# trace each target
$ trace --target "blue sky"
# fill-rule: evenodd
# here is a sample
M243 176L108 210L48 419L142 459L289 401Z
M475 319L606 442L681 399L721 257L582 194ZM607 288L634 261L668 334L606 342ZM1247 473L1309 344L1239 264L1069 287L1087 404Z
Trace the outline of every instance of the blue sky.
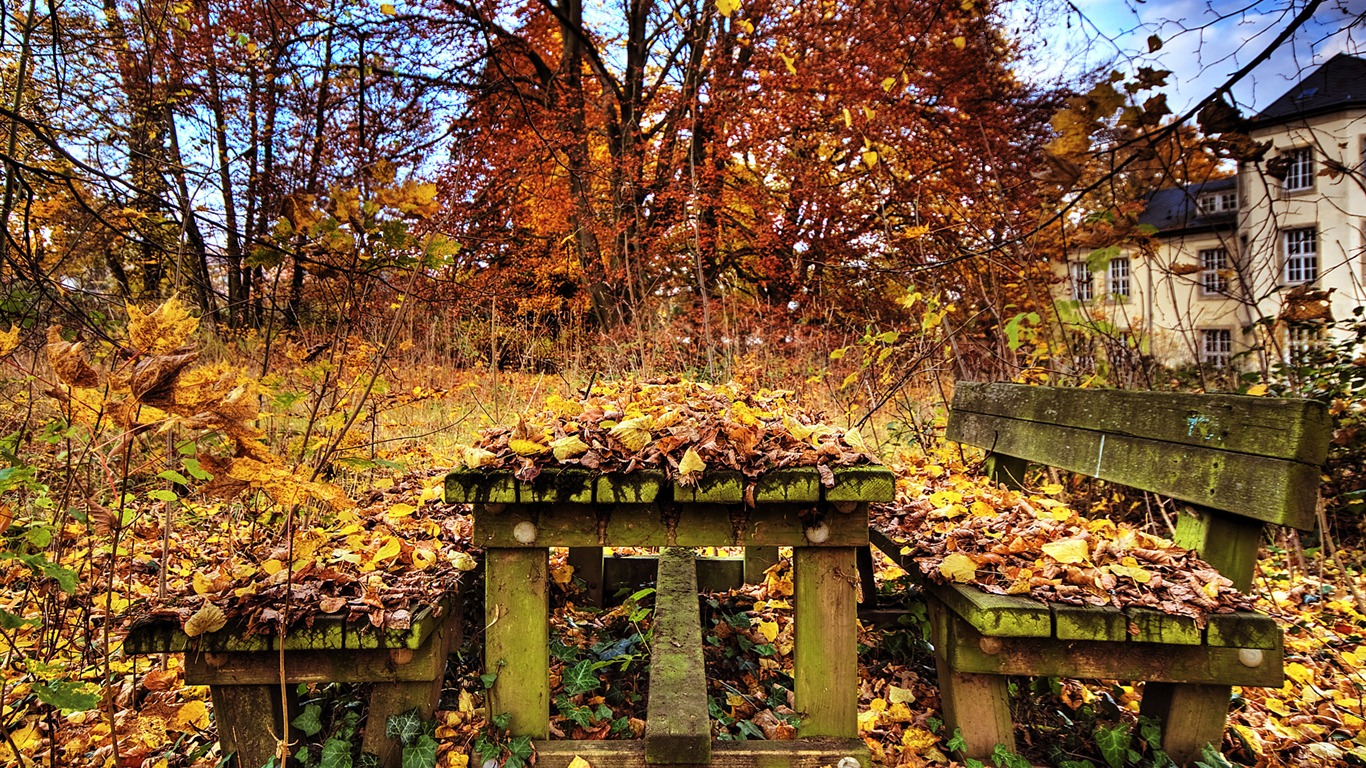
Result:
M1171 70L1167 92L1170 106L1179 113L1212 91L1266 47L1307 4L1307 0L1077 0L1019 0L1013 18L1041 20L1033 69L1044 75L1075 76L1100 66L1111 66L1128 74L1141 65ZM1244 114L1255 114L1296 83L1299 77L1341 52L1366 56L1366 0L1326 0L1306 26L1232 90ZM1162 39L1162 49L1149 54L1148 38L1155 34Z

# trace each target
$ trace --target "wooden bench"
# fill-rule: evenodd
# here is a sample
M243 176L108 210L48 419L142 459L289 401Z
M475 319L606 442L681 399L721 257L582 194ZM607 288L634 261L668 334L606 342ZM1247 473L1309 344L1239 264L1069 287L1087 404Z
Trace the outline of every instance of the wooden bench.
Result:
M284 638L284 682L292 685L287 692L291 711L298 697L292 684L338 682L372 683L362 750L377 754L384 768L399 768L402 744L385 736L387 717L416 708L429 719L438 705L448 652L459 643L461 632L458 595L451 595L447 600L418 612L408 630L383 632L330 617L319 618L311 628L291 631ZM126 655L184 653L186 685L209 685L222 755L235 755L232 767L259 768L276 754L282 721L280 638L276 635L244 635L241 628L231 624L220 631L190 638L175 620L152 620L134 624L123 645Z
M957 386L947 430L948 438L985 449L991 479L1019 488L1028 462L1040 463L1171 497L1190 504L1177 523L1175 542L1197 552L1244 592L1250 589L1264 524L1284 525L1306 530L1314 527L1319 473L1331 431L1324 406L1311 401L1229 396L1069 389L963 382ZM1005 675L1021 675L1146 681L1141 710L1164 724L1163 749L1181 765L1197 757L1205 744L1220 745L1233 686L1282 686L1282 634L1271 618L1251 612L1211 616L1202 631L1193 620L1142 609L1085 608L989 594L968 585L927 585L932 632L947 730L961 729L966 755L983 759L999 744L1015 745ZM873 541L895 558L902 547L875 532Z
M894 485L890 472L878 466L834 470L835 486L825 489L815 468L778 470L759 478L748 507L743 479L737 472L709 472L690 488L673 483L662 471L639 471L626 475L601 475L578 469L545 470L532 482L519 482L508 472L456 471L447 477L446 501L474 505L474 544L485 548L486 607L485 668L498 674L489 696L491 714L507 713L512 734L535 739L538 768L563 768L580 756L596 767L713 763L729 766L824 766L852 756L867 765L868 750L857 735L858 681L855 604L858 582L854 553L868 544L868 501L891 501ZM549 741L549 645L547 569L549 547L581 548L601 554L602 547L660 547L646 732L643 741ZM713 742L703 662L695 559L687 548L704 546L793 547L795 621L794 700L801 717L797 742Z

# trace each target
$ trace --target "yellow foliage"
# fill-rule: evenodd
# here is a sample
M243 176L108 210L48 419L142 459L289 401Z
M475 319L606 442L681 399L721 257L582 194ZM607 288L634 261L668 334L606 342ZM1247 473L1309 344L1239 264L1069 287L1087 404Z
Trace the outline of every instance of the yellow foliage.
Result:
M197 328L199 320L190 315L188 307L181 303L176 295L172 295L169 299L151 313L145 313L133 303L127 303L129 340L135 348L147 354L157 355L170 353L184 345Z
M4 332L0 332L0 358L7 356L17 348L19 343L19 337L20 327L11 324L10 329Z

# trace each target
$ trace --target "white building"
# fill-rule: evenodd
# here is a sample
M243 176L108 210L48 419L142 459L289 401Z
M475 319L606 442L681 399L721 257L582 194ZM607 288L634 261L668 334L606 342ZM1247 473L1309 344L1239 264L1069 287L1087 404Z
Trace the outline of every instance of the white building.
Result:
M1068 264L1067 298L1082 300L1092 321L1130 332L1159 363L1176 366L1198 362L1215 367L1257 368L1278 359L1291 359L1296 349L1321 339L1325 322L1350 317L1353 309L1366 302L1366 85L1366 59L1341 53L1308 75L1249 122L1247 132L1254 141L1271 143L1261 161L1241 163L1236 176L1154 193L1138 222L1156 230L1148 242L1122 248L1109 260L1090 258L1103 274L1091 274L1085 253L1077 253Z

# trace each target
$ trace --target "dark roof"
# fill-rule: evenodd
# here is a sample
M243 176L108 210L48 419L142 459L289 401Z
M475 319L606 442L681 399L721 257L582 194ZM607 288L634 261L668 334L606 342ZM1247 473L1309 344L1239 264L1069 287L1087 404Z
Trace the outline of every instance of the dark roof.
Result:
M1206 215L1199 212L1197 201L1202 194L1236 189L1238 178L1231 176L1202 183L1175 188L1160 189L1149 196L1146 208L1138 218L1138 225L1149 225L1156 228L1160 235L1172 235L1231 228L1236 224L1237 210L1222 211Z
M1252 119L1253 124L1272 124L1296 118L1336 111L1353 106L1366 106L1366 59L1341 52L1315 70Z

